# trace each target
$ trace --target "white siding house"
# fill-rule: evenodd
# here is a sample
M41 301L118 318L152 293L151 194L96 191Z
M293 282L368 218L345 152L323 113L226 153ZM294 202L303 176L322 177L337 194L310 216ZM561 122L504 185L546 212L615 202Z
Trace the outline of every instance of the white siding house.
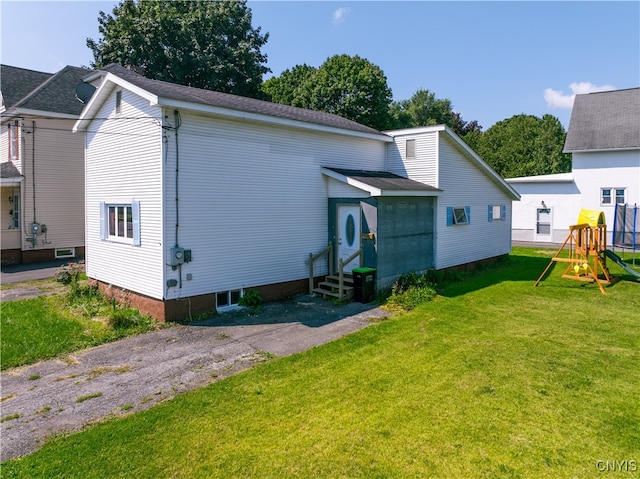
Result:
M348 265L378 267L378 287L383 287L403 272L455 266L509 253L510 235L508 211L502 211L502 222L487 222L488 204L506 205L518 196L448 129L436 127L414 132L419 141L418 156L406 165L415 178L404 171L399 132L380 132L337 116L147 79L114 64L86 79L97 87L75 128L86 135L86 168L87 274L104 289L120 295L160 319L169 320L234 305L245 291L257 289L266 300L307 291L310 255L333 243L338 258L351 246L362 253ZM472 205L478 216L446 241L459 243L458 255L447 253L437 259L434 252L444 244L434 243L435 218L446 227L446 206L438 204L440 194L451 195L450 205ZM485 246L461 254L468 239L478 240L472 229L487 240ZM346 211L352 229L343 243L341 221ZM453 199L476 184L476 197ZM401 251L405 243L421 250L418 261L411 250ZM438 167L437 152L441 152L451 167ZM328 273L326 264L314 270L318 277Z
M559 243L564 241L569 232L569 226L576 224L581 209L598 210L604 212L607 224L608 238L610 243L614 224L614 209L616 204L637 205L640 201L640 88L576 95L568 130L564 151L572 154L572 173L506 179L521 194L521 202L513 204L513 240Z

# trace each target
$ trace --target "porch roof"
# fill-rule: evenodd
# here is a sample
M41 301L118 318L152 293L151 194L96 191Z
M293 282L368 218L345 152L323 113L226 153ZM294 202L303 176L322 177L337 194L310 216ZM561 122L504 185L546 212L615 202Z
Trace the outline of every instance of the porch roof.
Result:
M442 190L420 182L399 176L395 174L383 171L373 171L333 168L323 167L322 173L330 177L359 189L366 191L372 196L438 196Z
M9 161L0 163L0 184L3 186L16 186L23 180L23 176L21 175L19 171L13 163Z

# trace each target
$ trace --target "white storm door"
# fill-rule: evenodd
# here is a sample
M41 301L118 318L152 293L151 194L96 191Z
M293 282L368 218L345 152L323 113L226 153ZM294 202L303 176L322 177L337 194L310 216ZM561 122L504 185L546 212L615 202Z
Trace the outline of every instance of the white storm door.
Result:
M345 260L357 251L360 247L361 226L360 215L360 207L352 205L340 205L338 208L338 223L337 227L338 235L337 241L338 245L338 259ZM353 268L360 267L360 256L346 264L344 268L344 272L352 273Z
M536 240L541 241L550 241L552 234L552 222L551 209L546 207L542 208L536 208L536 225L535 236Z

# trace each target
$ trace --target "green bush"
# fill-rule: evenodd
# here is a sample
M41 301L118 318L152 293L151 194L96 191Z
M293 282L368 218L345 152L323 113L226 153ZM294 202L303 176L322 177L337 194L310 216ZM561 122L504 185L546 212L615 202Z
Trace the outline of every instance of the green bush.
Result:
M427 274L408 273L400 276L396 281L391 290L391 294L387 300L386 305L389 309L397 309L406 311L410 311L419 305L432 300L436 295L434 284Z
M145 327L151 324L150 318L140 315L137 309L131 308L118 308L111 313L108 320L108 325L115 330L124 330L136 328Z
M84 263L72 263L62 266L55 274L55 280L63 284L70 286L70 294L72 298L76 295L79 287L79 281L84 272Z
M257 290L252 290L245 293L239 300L238 305L249 308L251 310L257 310L263 304L263 300Z

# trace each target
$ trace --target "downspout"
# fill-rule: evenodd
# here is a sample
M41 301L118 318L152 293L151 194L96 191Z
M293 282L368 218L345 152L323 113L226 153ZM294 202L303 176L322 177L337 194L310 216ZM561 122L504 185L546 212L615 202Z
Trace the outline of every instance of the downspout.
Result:
M32 188L33 210L33 223L36 223L36 189L35 168L35 132L36 124L34 120L32 120Z
M174 130L175 138L175 152L176 156L175 175L175 203L176 213L175 236L175 248L179 247L179 153L178 134L178 130L180 126L180 115L178 110L174 110L174 118L175 126Z
M176 164L175 169L175 205L176 213L175 236L175 248L179 248L179 154L178 131L181 125L181 120L179 110L174 110L174 117L175 127L174 131L175 137ZM179 282L179 288L182 289L182 264L178 264Z
M34 249L37 244L37 231L34 231L34 227L37 223L36 190L35 160L35 134L36 124L35 120L32 120L32 128L31 132L26 132L22 126L24 134L30 133L32 136L31 152L32 158L32 169L31 173L32 179L32 198L33 220L28 228L26 224L23 224L23 231L26 237L24 240L31 244L30 249ZM26 137L22 140L26 147ZM25 192L25 198L26 196L26 190Z

